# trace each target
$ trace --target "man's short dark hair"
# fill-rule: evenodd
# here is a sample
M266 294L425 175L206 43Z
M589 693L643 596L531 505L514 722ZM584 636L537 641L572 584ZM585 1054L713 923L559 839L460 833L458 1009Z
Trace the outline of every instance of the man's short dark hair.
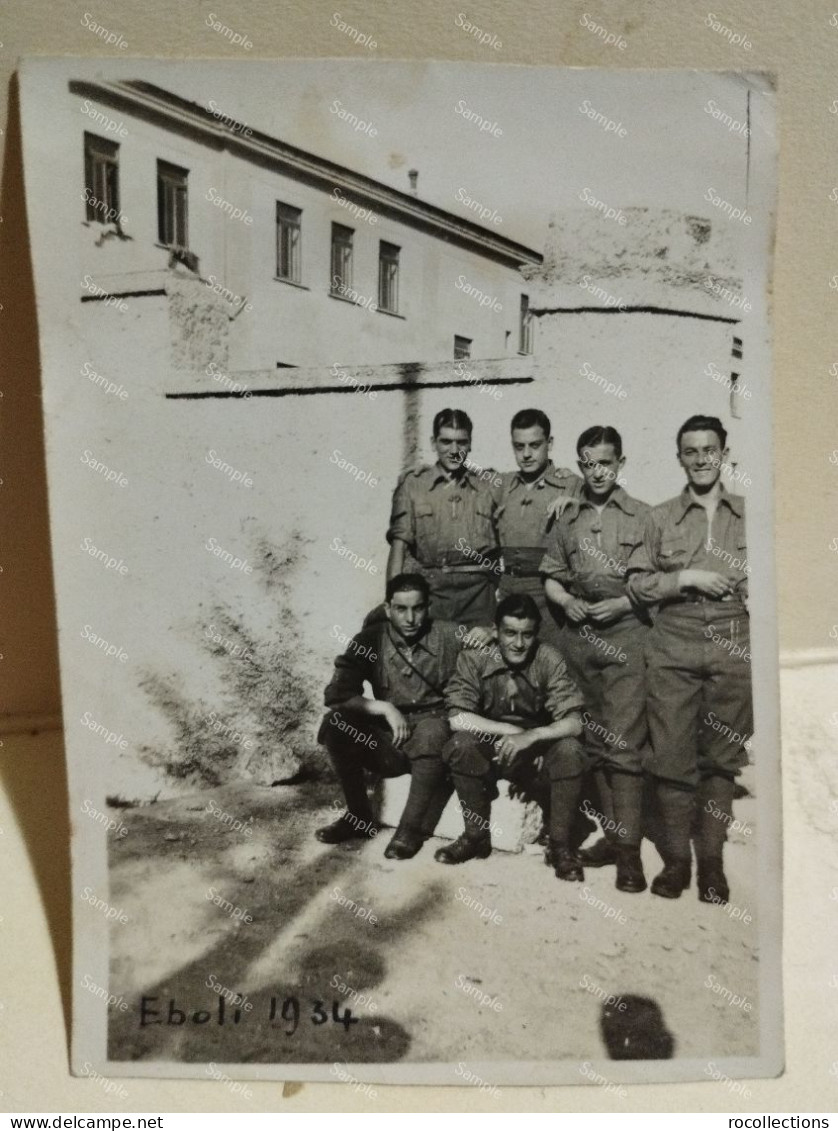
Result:
M622 439L620 433L611 426L596 425L588 428L579 436L577 443L577 454L581 456L584 449L603 444L611 445L614 449L617 458L622 458Z
M473 431L473 424L467 413L461 410L446 408L439 411L435 416L433 422L433 436L435 440L443 428L449 428L459 430L466 430L470 439Z
M500 601L497 607L494 620L496 626L499 627L504 617L533 620L537 630L541 623L541 613L534 599L527 594L509 594Z
M430 588L426 579L418 573L401 573L390 579L386 585L386 601L390 602L396 593L410 591L419 591L423 596L425 604L429 604L430 596Z
M699 431L712 431L716 433L720 442L721 450L725 449L727 445L727 432L719 419L713 416L699 415L693 415L680 428L677 435L677 449L680 454L681 438L685 433Z
M535 427L539 427L543 430L545 438L549 438L551 434L551 423L548 417L542 410L532 408L519 410L511 419L510 431L527 429Z

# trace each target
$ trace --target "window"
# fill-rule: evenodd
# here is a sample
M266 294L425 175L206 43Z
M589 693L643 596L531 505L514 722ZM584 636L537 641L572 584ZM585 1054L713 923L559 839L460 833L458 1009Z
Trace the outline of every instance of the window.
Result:
M84 136L86 220L106 223L106 216L114 217L119 214L118 144L86 132Z
M454 342L454 359L471 358L471 353L472 339L455 335Z
M332 226L331 251L331 275L330 288L332 292L342 293L351 287L352 279L352 257L354 230L334 222Z
M188 246L188 222L187 185L188 171L158 159L157 167L158 239L159 243L172 248L185 250Z
M301 279L301 210L278 201L276 206L277 240L277 278L299 283Z
M529 299L527 295L521 295L520 308L519 339L519 353L524 354L532 354L533 350L533 332L534 328L531 314L529 308Z
M379 248L379 264L378 309L392 313L398 313L399 285L399 263L400 247L381 240Z

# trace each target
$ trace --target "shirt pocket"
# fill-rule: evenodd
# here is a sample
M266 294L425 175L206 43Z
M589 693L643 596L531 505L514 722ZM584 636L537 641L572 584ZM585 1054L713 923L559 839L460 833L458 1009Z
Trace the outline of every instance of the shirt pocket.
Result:
M480 543L482 547L495 546L495 533L494 522L495 510L491 501L486 499L479 499L475 504L474 511L475 537Z
M415 502L414 507L415 539L415 552L418 559L423 562L433 558L437 554L438 544L438 527L436 511L433 505L428 502Z
M628 564L639 543L637 538L631 537L624 537L619 540L617 544L615 558L617 563L613 565L609 564L609 572L616 578L626 580Z
M685 535L679 532L665 531L662 536L658 553L661 567L664 571L672 570L683 567L687 557L687 547Z
M743 582L744 593L747 594L747 590L748 580L750 576L750 566L747 555L748 552L745 540L744 532L736 537L734 544L736 548L734 556L734 560L730 563L732 574Z
M374 691L380 693L380 697L386 699L390 699L393 688L393 682L388 671L388 662L382 662L383 658L379 657L374 666L373 670L370 674L372 678L369 681Z
M587 565L592 560L590 547L594 544L588 535L583 544L574 539L568 544L563 542L557 556L565 558L569 572L574 576L578 576L586 571Z

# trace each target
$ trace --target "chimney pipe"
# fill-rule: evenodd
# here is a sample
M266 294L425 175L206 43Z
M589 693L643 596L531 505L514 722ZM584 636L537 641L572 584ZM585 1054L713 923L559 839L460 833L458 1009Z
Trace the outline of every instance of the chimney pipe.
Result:
M417 184L419 175L418 170L412 168L408 173L410 184L410 190L412 195L417 196L418 194Z

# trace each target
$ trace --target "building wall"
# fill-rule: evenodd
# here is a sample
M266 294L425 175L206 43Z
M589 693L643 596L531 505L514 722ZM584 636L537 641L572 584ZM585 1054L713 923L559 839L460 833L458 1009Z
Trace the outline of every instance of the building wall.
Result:
M544 315L538 319L539 346L538 373L548 411L570 445L584 428L594 423L615 425L622 434L628 461L625 474L635 494L655 504L683 487L683 474L675 459L675 436L680 425L691 415L699 413L718 416L731 432L731 461L743 458L735 443L743 430L731 410L731 392L714 374L730 374L732 339L738 328L725 323L664 314L636 313L608 314L592 311Z
M405 465L405 452L416 449L418 461L428 461L433 414L449 404L469 411L475 426L473 457L481 466L510 469L509 419L520 407L539 406L551 415L556 431L555 460L573 467L575 435L590 423L614 423L624 435L628 460L625 473L630 491L653 504L680 490L683 480L674 458L674 431L696 409L725 415L726 391L700 374L699 365L712 356L722 362L730 344L716 323L645 315L565 315L541 339L554 347L537 363L523 358L471 363L459 377L453 362L420 365L410 375L421 390L383 389L398 382L399 366L349 366L347 372L375 394L311 392L335 385L330 368L247 374L250 392L272 389L289 395L241 398L160 400L163 392L218 391L220 387L200 369L188 374L171 367L168 300L149 298L139 318L98 307L82 330L79 365L98 318L123 318L121 334L102 339L97 354L101 366L131 386L130 400L123 403L92 390L104 402L90 448L129 479L124 489L105 482L87 467L77 469L88 500L85 522L67 511L56 513L55 550L61 596L84 611L84 623L129 653L124 665L102 656L78 631L63 640L65 670L83 674L87 689L64 703L69 742L86 741L81 714L96 703L96 720L127 737L127 749L113 752L114 780L131 797L167 796L184 785L148 760L175 757L213 713L230 728L254 739L249 773L289 773L298 760L313 758L321 692L341 643L382 596L388 548L385 537L393 488ZM228 641L248 646L277 697L286 696L285 721L301 719L292 741L267 732L264 705L238 683L250 664L208 644L211 625ZM130 571L120 577L84 555L78 543L86 534L96 546L117 550ZM630 391L624 400L603 392L577 372L586 360ZM50 455L54 473L76 466L82 444L65 434ZM647 366L632 373L618 363L643 342ZM250 571L230 567L210 551L213 544L247 561ZM213 456L246 473L248 483L236 483L210 462ZM245 759L228 772L234 777L246 774Z
M199 258L200 276L209 286L223 287L245 303L222 298L233 324L230 339L232 363L240 369L274 368L279 363L300 366L339 362L390 363L453 358L454 334L473 339L472 357L510 357L518 352L520 296L528 290L519 271L378 212L374 224L353 216L334 196L350 199L340 184L325 191L258 166L226 151L217 150L85 96L70 94L67 99L65 145L72 182L79 185L76 208L69 211L83 273L104 288L140 290L159 286L170 256L167 249L157 246L156 159L188 169L188 246ZM103 234L103 225L85 220L83 134L86 130L119 141L120 208L126 218L123 237ZM302 265L300 287L276 279L276 201L302 209ZM331 296L331 222L354 228L352 288L367 305ZM398 316L377 311L379 242L383 240L401 247ZM123 125L128 136L107 133L89 114L98 111ZM235 220L218 205L219 198L245 213ZM367 200L352 198L359 207L371 206ZM479 290L485 298L466 292L466 286Z

